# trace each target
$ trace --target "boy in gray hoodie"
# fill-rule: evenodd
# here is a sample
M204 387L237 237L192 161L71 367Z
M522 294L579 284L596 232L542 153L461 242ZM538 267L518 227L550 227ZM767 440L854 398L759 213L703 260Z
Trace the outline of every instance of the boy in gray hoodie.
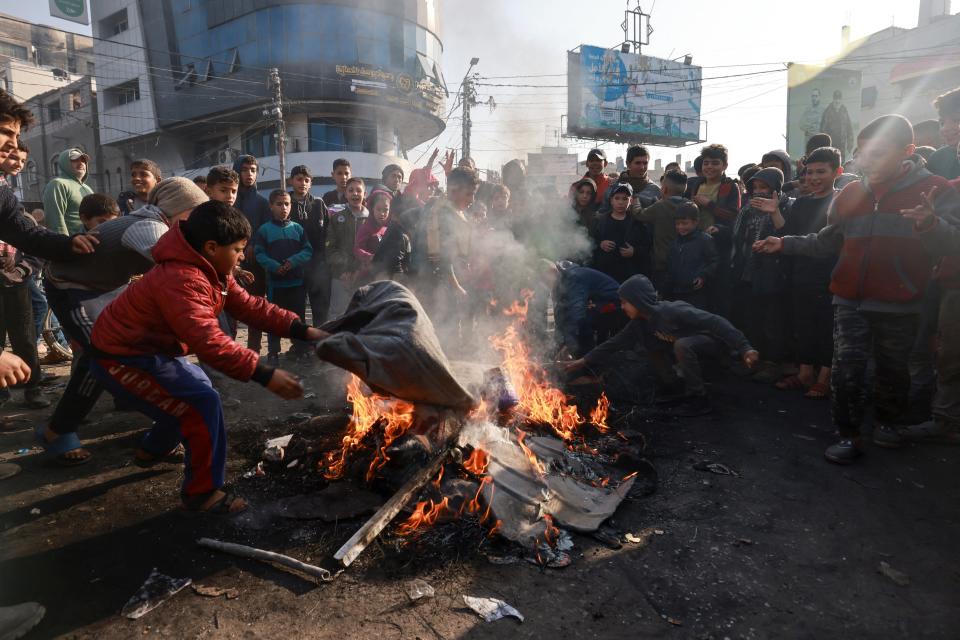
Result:
M89 156L79 148L70 148L60 153L57 160L58 176L46 185L43 195L43 204L46 226L53 231L66 235L71 235L84 232L84 228L78 214L81 200L94 191L84 182L88 171Z

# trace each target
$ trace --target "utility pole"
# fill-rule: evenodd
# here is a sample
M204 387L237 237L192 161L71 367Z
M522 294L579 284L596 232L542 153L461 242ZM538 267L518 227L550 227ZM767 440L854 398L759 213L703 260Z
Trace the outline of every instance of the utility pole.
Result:
M271 68L268 82L268 86L272 92L273 105L271 110L267 113L274 118L276 129L276 136L277 152L279 160L280 182L280 188L285 190L286 172L285 147L285 123L283 115L283 111L281 87L279 72L277 68Z
M476 91L473 83L473 79L470 74L474 66L480 61L477 57L471 59L469 68L463 79L462 100L463 113L462 120L462 158L466 158L471 157L470 141L472 124L470 112L471 107L477 105L476 96Z

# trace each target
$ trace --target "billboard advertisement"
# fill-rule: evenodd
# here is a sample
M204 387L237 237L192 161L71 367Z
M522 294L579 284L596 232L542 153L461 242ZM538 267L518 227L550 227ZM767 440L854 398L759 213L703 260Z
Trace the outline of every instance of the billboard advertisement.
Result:
M787 150L791 157L798 159L804 155L807 141L816 133L828 133L831 137L833 146L840 150L845 162L855 147L855 138L860 125L859 120L861 105L861 71L790 63L788 71Z
M568 132L573 135L624 142L643 142L663 146L680 146L700 142L702 71L700 67L655 57L584 45L579 53L571 52L568 57Z

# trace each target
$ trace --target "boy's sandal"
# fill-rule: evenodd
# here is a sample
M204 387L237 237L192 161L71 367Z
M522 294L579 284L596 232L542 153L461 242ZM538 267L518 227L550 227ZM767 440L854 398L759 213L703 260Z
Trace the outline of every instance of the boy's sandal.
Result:
M804 396L809 399L825 399L829 398L830 392L830 388L826 383L817 382L811 386Z
M73 467L88 463L93 456L88 451L86 456L80 457L69 457L64 454L83 448L82 444L76 432L61 434L52 441L47 441L44 435L46 428L46 424L40 424L34 430L35 440L45 451L48 462L64 467Z
M12 463L0 463L0 481L14 476L20 473L22 469L19 465Z
M192 516L207 515L222 517L228 517L240 514L246 510L249 505L245 504L242 508L235 511L230 511L230 507L237 499L244 500L240 496L234 493L225 486L210 492L190 496L182 495L182 504L181 509L182 513ZM222 496L208 507L203 508L213 493L222 492Z
M774 384L777 389L786 391L791 390L799 390L807 388L807 386L797 375L793 375L784 378Z
M178 444L175 448L163 455L155 455L148 452L144 448L139 448L134 456L134 464L141 468L151 468L162 463L182 463L185 457L185 450L182 444Z

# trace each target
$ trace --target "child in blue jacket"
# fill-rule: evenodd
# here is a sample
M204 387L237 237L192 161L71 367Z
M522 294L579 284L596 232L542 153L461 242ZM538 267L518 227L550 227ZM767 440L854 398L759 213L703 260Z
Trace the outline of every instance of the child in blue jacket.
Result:
M290 194L280 189L270 192L269 203L273 219L259 227L255 237L255 258L267 273L267 299L281 308L294 312L303 322L306 310L306 291L304 279L304 267L309 261L313 253L313 249L301 225L289 219L292 205ZM280 338L271 334L268 338L268 365L277 366L279 362ZM295 341L290 353L297 360L310 354L305 343Z

